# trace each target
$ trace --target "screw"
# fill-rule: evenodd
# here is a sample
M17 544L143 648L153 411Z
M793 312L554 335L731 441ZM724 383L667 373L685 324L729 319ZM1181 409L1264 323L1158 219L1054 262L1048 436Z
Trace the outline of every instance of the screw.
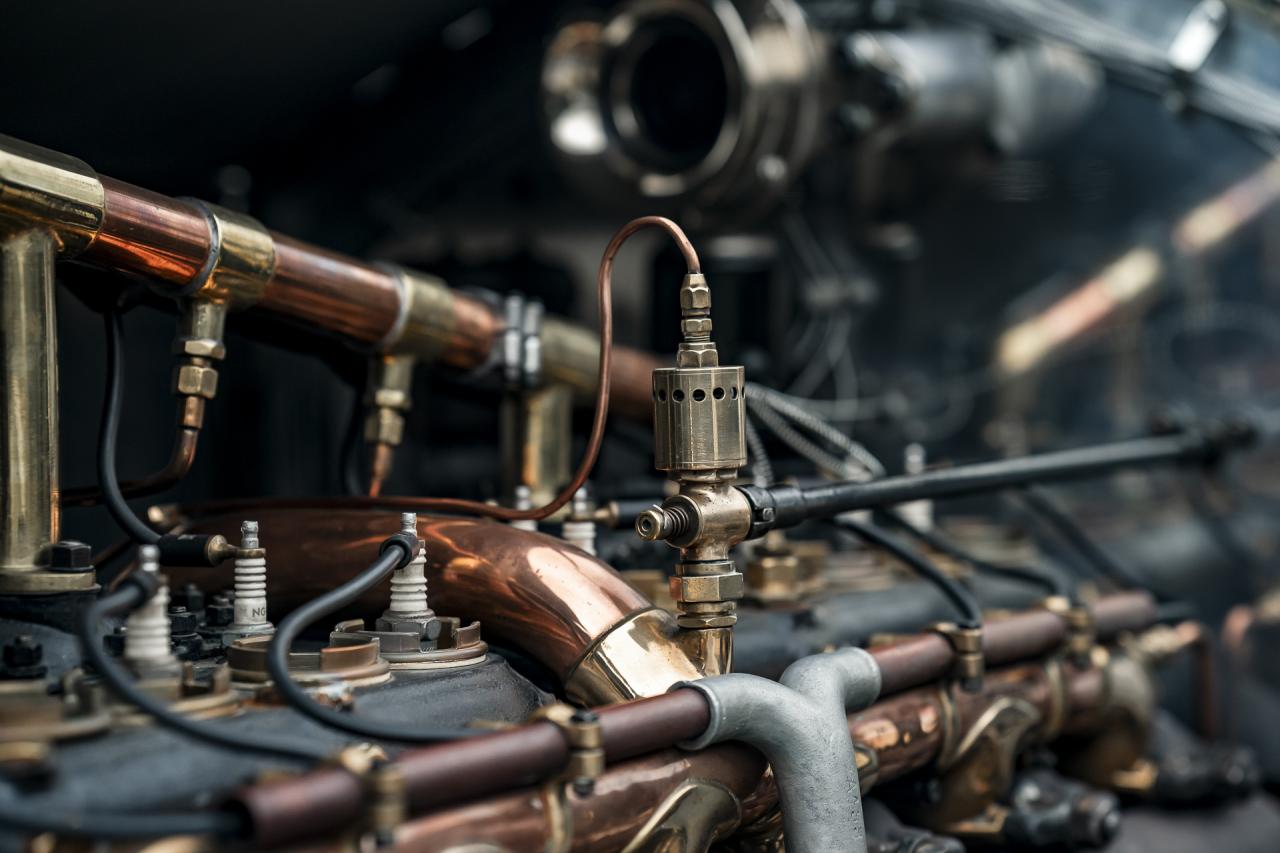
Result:
M417 514L413 512L405 512L401 514L401 533L417 537Z

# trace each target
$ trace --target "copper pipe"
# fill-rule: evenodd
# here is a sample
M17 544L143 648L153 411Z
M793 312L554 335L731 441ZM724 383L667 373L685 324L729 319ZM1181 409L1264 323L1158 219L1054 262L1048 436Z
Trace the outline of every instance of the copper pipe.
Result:
M740 803L744 824L768 813L777 804L777 792L760 756L740 744L724 744L694 753L666 749L615 765L613 721L628 705L603 709L601 716L612 766L597 782L596 794L586 799L571 798L575 829L572 849L578 853L616 850L626 845L668 795L688 779L709 780L726 786ZM524 789L428 814L405 823L397 834L395 850L417 850L427 843L434 849L470 842L496 844L510 851L543 851L550 832L537 789ZM849 718L850 735L857 743L874 748L878 759L878 783L899 778L936 760L946 744L947 709L938 689L929 687L890 697ZM343 805L332 770L322 770L317 784L318 808L306 807L309 791L304 777L242 789L235 801L249 816L256 844L266 846L305 837L332 836L361 814L359 784L353 776L343 792L353 799ZM1049 676L1042 664L1031 664L990 672L980 693L954 695L956 730L965 731L1000 697L1015 696L1030 702L1046 719L1051 713L1052 695ZM466 801L493 783L486 773L458 762L423 776L408 776L412 813ZM1104 692L1071 689L1076 680L1092 678L1090 671L1067 669L1068 714L1081 717L1096 711L1105 698ZM456 747L444 746L410 752L400 760L423 760ZM683 690L637 704L654 708L694 692ZM548 738L544 762L554 770L561 765L550 760L551 742ZM315 851L335 849L327 843L301 848ZM686 737L690 728L682 727L671 739ZM565 756L562 739L557 750L561 763ZM417 792L417 787L431 783L429 791Z
M556 538L481 520L419 515L419 534L426 543L430 600L436 612L481 619L484 634L520 648L564 678L597 638L634 614L652 608L651 603L607 565ZM389 532L399 529L397 513L335 509L257 508L250 516L259 522L271 565L267 580L273 620L333 588L335 582L357 572ZM236 534L241 518L224 516L185 526L185 532ZM354 613L373 619L386 607L386 590L380 587L356 603ZM226 581L223 569L185 569L183 577L199 584L217 585ZM275 539L271 531L290 532Z
M1089 605L1095 628L1100 636L1114 636L1124 632L1142 630L1155 622L1157 617L1156 601L1149 593L1138 591L1118 593L1106 596Z
M142 478L121 483L120 488L124 497L139 497L164 491L180 482L189 472L194 462L198 446L199 430L189 427L178 429L169 459L164 467ZM61 506L91 506L100 503L103 497L99 486L68 488L61 493Z
M402 297L396 275L390 271L274 232L275 270L254 310L310 327L365 350L386 339L401 318ZM105 212L101 231L77 261L146 278L172 296L180 295L204 268L211 250L210 228L204 214L189 204L104 176ZM488 363L502 326L502 319L481 299L454 291L448 291L449 335L441 344L437 357L442 363L461 370L473 370ZM653 355L619 347L614 351L613 394L619 413L645 418L651 413L649 372L660 363ZM595 378L589 367L557 361L554 346L543 366L550 377L570 382L582 394L594 391ZM576 324L550 318L553 327L580 336L595 336ZM559 348L567 359L576 361L584 348L576 344Z
M81 258L84 262L172 285L185 286L193 281L204 266L211 250L209 225L203 214L188 204L108 177L99 177L105 192L105 211L102 227L93 243Z

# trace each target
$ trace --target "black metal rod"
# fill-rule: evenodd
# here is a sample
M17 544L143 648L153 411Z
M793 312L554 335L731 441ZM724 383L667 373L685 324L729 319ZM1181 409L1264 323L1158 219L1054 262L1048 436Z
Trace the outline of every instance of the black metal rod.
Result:
M768 488L740 487L752 505L754 520L751 536L763 535L768 529L793 526L807 520L830 517L847 512L895 505L916 500L966 496L1030 484L1087 478L1124 468L1139 468L1152 465L1213 461L1230 448L1248 446L1256 435L1252 430L1235 425L1211 432L1189 432L1143 438L1005 460L999 460L861 482L840 482L805 488L778 486Z

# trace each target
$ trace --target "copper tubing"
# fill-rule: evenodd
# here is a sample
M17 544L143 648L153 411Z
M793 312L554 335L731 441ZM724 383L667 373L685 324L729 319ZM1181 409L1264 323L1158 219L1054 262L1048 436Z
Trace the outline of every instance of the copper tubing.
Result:
M411 811L415 813L533 783L560 771L568 757L568 746L559 729L550 722L537 722L512 730L405 752L395 759L404 776ZM335 835L362 814L362 784L355 776L334 768L324 768L305 775L247 787L238 792L232 801L251 821L256 846L272 846L300 836ZM701 694L691 690L678 690L660 697L601 709L599 715L606 757L613 763L666 748L700 734L709 724L709 710Z
M1112 637L1125 632L1142 630L1154 623L1157 618L1157 609L1155 600L1149 593L1138 591L1118 593L1106 596L1089 605L1089 609L1098 635L1104 637Z
M191 427L182 427L177 432L169 459L164 467L142 478L121 483L119 488L125 497L138 497L162 492L180 482L189 472L194 462L198 446L199 430ZM100 503L103 498L100 487L94 486L66 489L61 494L61 506L91 506Z
M777 804L777 792L760 756L738 744L723 744L691 754L662 746L641 759L619 762L616 745L620 738L619 716L640 705L649 719L633 729L636 736L669 722L680 726L666 740L688 739L694 727L658 709L700 696L691 690L678 690L664 696L600 711L611 768L599 779L593 797L569 800L574 812L574 852L620 850L644 824L654 808L687 779L709 780L726 786L741 804L745 823L765 814ZM496 796L498 778L511 779L505 764L488 763L489 748L472 747L482 764L464 764L460 759L441 762L442 755L477 740L412 751L401 756L410 793L411 813L468 802L409 821L398 830L396 850L414 850L429 842L433 849L484 841L514 851L542 851L550 835L538 792L530 788ZM359 781L338 783L334 769L317 772L315 807L307 807L311 775L242 789L233 802L250 818L256 846L273 846L305 837L333 836L362 814ZM878 761L877 784L900 777L935 761L947 744L948 710L937 688L928 687L891 697L848 719L852 739L875 750ZM1053 701L1049 675L1042 665L1030 664L989 672L981 693L956 693L953 726L966 731L999 698L1013 695L1028 701L1047 718ZM521 770L531 773L519 785L533 784L532 769L546 767L545 774L559 769L567 754L562 741L547 724L535 724L546 728L529 747L513 731L483 739L499 747L520 752ZM1090 671L1067 669L1068 716L1079 717L1096 711L1105 693L1071 689L1076 680L1091 678ZM332 850L330 845L319 844L306 850ZM424 774L428 761L437 767ZM488 794L491 799L467 802Z
M1184 621L1173 628L1179 639L1191 652L1194 671L1194 694L1192 698L1196 711L1196 722L1199 735L1207 741L1215 740L1217 733L1217 682L1212 633L1202 623L1194 621Z
M401 290L394 272L278 234L272 233L276 266L261 298L254 309L337 337L361 349L372 348L387 338L401 318ZM211 252L210 228L204 214L190 204L103 176L105 214L101 231L77 261L146 278L172 296L181 295L203 270ZM449 302L451 335L438 354L440 362L463 371L485 366L502 328L502 319L481 299L451 290ZM651 354L616 347L614 352L613 393L619 413L646 418L651 411L650 371L659 363ZM544 366L550 376L567 369L581 391L588 390L581 366L548 363Z
M567 677L585 651L600 636L635 613L652 608L651 603L607 565L558 539L483 520L419 515L419 535L426 544L430 600L436 612L481 619L485 635L516 645L562 677ZM249 515L259 522L265 547L269 549L268 595L273 619L332 589L336 581L349 577L377 551L380 543L400 526L398 513L345 509L257 508ZM209 518L183 528L184 532L236 535L242 516ZM375 589L354 605L354 613L373 618L386 607L386 589ZM214 587L225 582L224 569L184 569L184 579Z

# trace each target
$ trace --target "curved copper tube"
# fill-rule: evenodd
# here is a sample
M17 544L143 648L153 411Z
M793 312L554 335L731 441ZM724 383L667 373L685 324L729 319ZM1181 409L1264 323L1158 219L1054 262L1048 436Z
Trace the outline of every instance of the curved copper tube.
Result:
M121 492L126 498L145 496L164 491L180 482L189 472L194 462L198 446L199 430L189 427L183 427L177 432L169 460L164 467L142 478L120 483ZM100 503L103 497L100 487L77 487L63 490L60 499L62 506L91 506Z
M607 565L558 539L486 520L419 515L419 534L426 544L430 600L437 613L481 619L484 635L522 649L567 681L597 640L634 617L652 611L652 603ZM382 510L259 508L244 515L258 521L268 553L268 593L273 619L332 589L336 583L357 573L375 557L380 543L399 528L399 514ZM243 516L205 518L183 528L188 532L235 535ZM651 636L649 667L688 660L672 640ZM355 605L353 614L374 619L387 605L386 587L371 591ZM183 578L215 587L228 579L223 569L183 569ZM665 686L698 674L692 668L673 669ZM581 696L594 702L615 701L623 696Z

